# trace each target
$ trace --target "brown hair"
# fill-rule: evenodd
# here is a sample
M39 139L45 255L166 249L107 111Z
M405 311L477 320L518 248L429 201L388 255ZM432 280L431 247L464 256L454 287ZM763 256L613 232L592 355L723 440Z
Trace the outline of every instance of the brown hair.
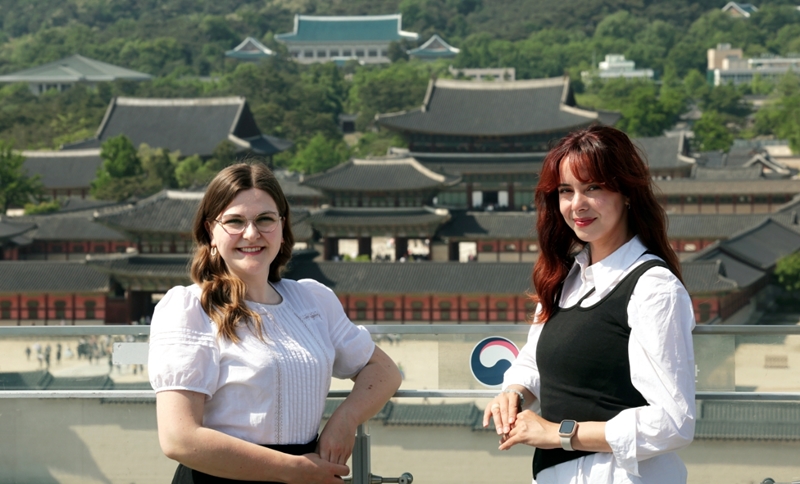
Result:
M670 246L667 236L667 219L665 211L657 201L648 168L639 152L625 133L615 128L604 126L593 126L568 134L547 154L535 192L535 201L538 214L537 225L538 239L541 252L534 268L532 278L536 293L533 300L543 306L537 321L545 322L551 317L557 304L556 297L573 261L572 255L575 248L585 245L566 223L559 209L558 188L560 181L560 163L567 158L571 159L573 172L580 181L585 183L590 181L601 184L604 188L620 193L629 200L630 208L627 215L628 227L631 233L638 236L648 250L664 260L672 272L681 280L681 271L678 257Z
M219 335L233 342L239 342L235 329L241 323L252 324L259 338L263 338L261 327L259 315L245 305L246 285L242 280L230 273L222 257L211 257L211 239L206 224L217 217L232 201L242 191L254 188L262 190L272 197L283 219L282 242L278 253L269 268L268 281L279 282L282 273L290 259L294 243L288 202L274 174L263 163L238 163L222 169L209 184L194 219L193 226L193 236L196 247L190 270L192 280L202 288L201 305L210 318L218 325Z

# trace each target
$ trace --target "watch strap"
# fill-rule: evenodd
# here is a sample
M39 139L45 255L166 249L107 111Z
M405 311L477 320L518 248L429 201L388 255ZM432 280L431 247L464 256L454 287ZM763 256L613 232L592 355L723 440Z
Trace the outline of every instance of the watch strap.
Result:
M571 444L572 434L568 436L560 436L561 444L561 446L564 450L569 451L574 451L574 449Z

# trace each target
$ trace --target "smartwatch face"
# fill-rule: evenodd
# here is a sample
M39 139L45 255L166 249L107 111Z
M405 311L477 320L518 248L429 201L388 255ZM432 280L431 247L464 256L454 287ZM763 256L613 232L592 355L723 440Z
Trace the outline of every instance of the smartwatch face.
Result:
M570 434L574 431L576 423L575 421L571 420L566 420L561 422L559 429L559 434Z

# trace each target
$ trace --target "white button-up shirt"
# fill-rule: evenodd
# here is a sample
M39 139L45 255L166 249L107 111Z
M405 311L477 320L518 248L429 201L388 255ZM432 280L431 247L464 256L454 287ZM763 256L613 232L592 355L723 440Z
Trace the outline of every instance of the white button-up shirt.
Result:
M665 267L653 267L641 276L633 292L627 308L629 325L631 329L628 347L632 383L647 401L649 405L624 410L606 423L605 436L612 449L611 453L600 452L566 462L539 472L534 484L668 484L685 483L687 476L685 466L674 452L692 442L695 423L695 366L691 331L695 325L691 299L681 282ZM595 291L580 304L584 307L595 304L605 297L629 273L640 264L659 257L643 253L647 250L637 236L605 258L591 266L587 248L579 253L565 280L559 307L572 307L594 287ZM523 385L539 399L540 381L536 359L536 348L543 325L534 322L529 332L528 341L511 367L505 374L503 387L513 384Z

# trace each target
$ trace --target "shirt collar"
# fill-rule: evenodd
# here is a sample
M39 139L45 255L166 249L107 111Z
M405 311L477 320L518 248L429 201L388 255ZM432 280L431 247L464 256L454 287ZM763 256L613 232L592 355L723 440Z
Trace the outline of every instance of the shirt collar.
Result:
M589 248L588 243L575 257L575 262L579 268L581 279L584 284L591 284L595 289L595 294L602 294L619 280L625 272L647 249L637 235L604 259L590 266Z

